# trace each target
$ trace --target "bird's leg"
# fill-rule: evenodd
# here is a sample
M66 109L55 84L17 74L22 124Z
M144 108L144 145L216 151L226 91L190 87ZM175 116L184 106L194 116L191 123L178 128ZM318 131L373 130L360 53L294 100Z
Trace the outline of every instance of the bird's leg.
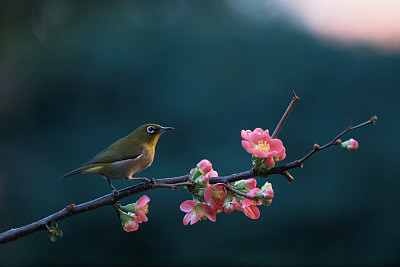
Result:
M107 178L107 180L112 190L113 195L115 195L117 191L115 187L111 184L111 182L109 178Z

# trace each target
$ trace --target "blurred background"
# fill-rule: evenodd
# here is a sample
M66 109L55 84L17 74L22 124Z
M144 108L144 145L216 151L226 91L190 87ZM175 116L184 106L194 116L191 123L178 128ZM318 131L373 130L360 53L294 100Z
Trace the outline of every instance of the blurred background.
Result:
M271 176L266 179L274 185L275 197L271 206L261 208L261 218L252 221L242 213L218 214L216 223L202 221L192 226L183 226L179 204L192 197L188 192L163 189L146 192L150 199L149 222L141 224L137 232L125 233L112 207L106 207L66 219L58 224L65 236L55 243L50 242L44 230L0 247L0 264L171 264L239 265L348 264L395 264L400 262L400 205L397 201L400 183L397 172L399 143L400 32L399 1L332 0L264 1L79 1L56 0L52 1L0 1L0 232L31 223L74 203L79 204L110 193L109 186L99 175L78 175L62 181L60 175L80 166L116 140L128 134L138 126L148 122L175 127L175 131L162 135L154 162L141 176L160 178L184 175L203 158L209 159L220 176L251 169L250 155L241 147L240 130L259 127L273 131L291 99L293 88L300 99L279 135L288 151L283 164L298 159L310 151L314 143L325 144L347 127L350 121L361 123L376 114L379 119L376 126L368 126L346 135L343 141L352 137L359 141L359 149L353 153L334 147L317 154L304 163L304 168L290 171L295 178L290 186L282 176ZM120 189L133 184L128 181L116 181L113 185ZM138 195L123 200L122 204L136 202ZM260 186L266 181L257 177Z

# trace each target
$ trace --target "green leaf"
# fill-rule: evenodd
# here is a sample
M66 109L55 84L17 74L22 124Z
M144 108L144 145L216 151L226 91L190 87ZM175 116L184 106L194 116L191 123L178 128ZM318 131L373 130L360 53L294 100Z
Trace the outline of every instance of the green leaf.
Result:
M50 234L48 234L49 239L53 242L56 242L57 240L58 239L54 236Z
M131 203L133 204L129 204L125 206L121 206L121 209L127 212L137 213L136 212L136 203Z
M58 224L54 221L52 221L51 224L51 228L57 229L58 228Z
M61 230L57 230L57 232L56 236L60 238L64 237L63 236L63 231Z

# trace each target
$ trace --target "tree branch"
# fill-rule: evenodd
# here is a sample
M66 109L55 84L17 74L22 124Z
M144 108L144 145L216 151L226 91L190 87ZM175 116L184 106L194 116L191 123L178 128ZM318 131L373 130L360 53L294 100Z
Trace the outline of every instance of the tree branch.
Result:
M295 93L293 89L292 91L293 95L293 98L285 112L280 121L276 127L272 135L271 134L271 138L276 138L283 126L292 109L293 109L295 105L300 99Z
M129 196L143 192L159 188L171 188L175 190L180 186L192 186L192 182L188 180L192 177L189 174L181 176L153 180L128 187L101 197L78 205L72 204L57 212L30 224L17 228L9 230L0 234L0 244L7 243L18 239L24 236L43 230L48 231L51 222L58 222L75 215L86 212L108 205L114 206L120 200ZM301 167L303 162L317 152L337 143L340 137L346 133L353 130L372 123L374 124L376 120L376 115L369 120L353 127L351 125L345 130L333 139L332 141L321 147L314 145L314 149L301 159L286 164L281 166L271 168L269 174L279 174L285 176L290 183L294 178L286 171L293 168ZM221 183L227 184L230 190L239 195L253 199L253 197L241 192L237 193L230 183L240 180L256 177L258 173L251 168L250 170L226 176L216 177L209 177L210 184ZM293 107L299 99L293 91L294 96L290 104L274 132L272 136L276 137Z

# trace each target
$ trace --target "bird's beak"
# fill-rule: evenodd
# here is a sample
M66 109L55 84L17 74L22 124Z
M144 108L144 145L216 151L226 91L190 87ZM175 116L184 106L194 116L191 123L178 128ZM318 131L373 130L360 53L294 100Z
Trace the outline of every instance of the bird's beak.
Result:
M170 131L170 130L174 130L174 128L172 127L161 127L163 128L159 129L159 132Z

